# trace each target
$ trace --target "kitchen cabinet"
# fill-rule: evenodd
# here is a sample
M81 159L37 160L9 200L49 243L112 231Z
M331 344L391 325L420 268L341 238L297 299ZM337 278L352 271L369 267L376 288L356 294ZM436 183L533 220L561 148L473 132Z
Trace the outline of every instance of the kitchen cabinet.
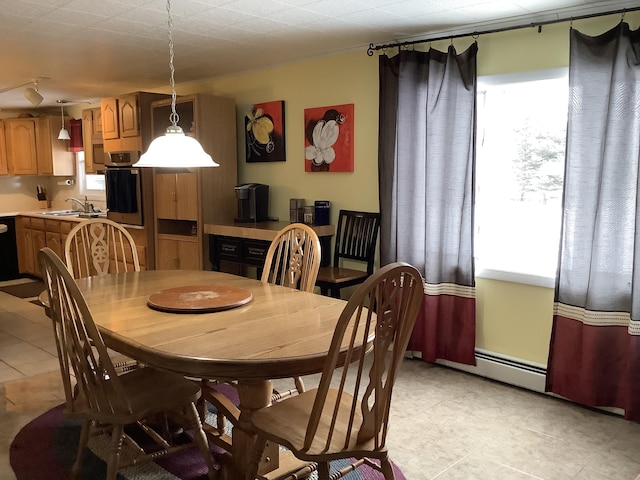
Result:
M85 173L90 174L94 174L104 170L104 152L102 134L102 116L100 107L86 109L82 111L83 141Z
M165 172L159 171L155 177L156 182L155 187L157 191L156 198L156 215L158 218L179 220L198 220L198 176L196 172Z
M197 237L190 238L185 236L160 235L158 239L157 248L158 260L156 264L156 269L201 269L201 255Z
M54 116L42 115L37 118L36 133L37 163L37 171L38 175L70 176L75 176L75 156L72 152L68 151L68 140L59 140L58 135L63 125L63 118L59 116ZM64 116L64 128L69 129L69 118Z
M50 247L64 262L64 246L69 232L77 222L52 219L48 219L25 216L18 216L16 220L17 247L18 255L18 265L20 273L25 273L37 276L41 276L38 260L38 253L41 248Z
M144 92L136 92L114 97L101 99L101 115L103 143L105 152L146 151L152 138L151 127L148 120L150 113L150 104L154 101L167 98L169 95Z
M0 175L6 175L9 173L8 168L7 160L6 145L4 127L4 121L0 119Z
M62 117L43 115L39 117L4 119L4 129L6 145L8 172L12 175L50 175L71 176L75 175L75 158L73 153L67 150L67 140L57 140L57 136L62 126ZM65 117L65 124L69 118Z
M18 217L16 227L18 238L18 257L20 273L25 273L40 276L40 271L38 263L38 251L46 246L45 219L40 219L25 217Z
M235 104L234 99L198 94L190 96L178 97L176 101L176 111L180 118L178 123L186 134L195 137L220 166L188 169L154 169L154 218L156 249L156 268L185 268L211 269L208 245L204 240L204 223L232 222L236 212L235 187L237 183L237 152L235 118ZM154 101L151 106L151 116L154 137L163 135L170 124L171 99Z
M36 136L36 124L34 118L13 118L4 120L7 152L8 170L11 175L36 175L38 166L37 159Z

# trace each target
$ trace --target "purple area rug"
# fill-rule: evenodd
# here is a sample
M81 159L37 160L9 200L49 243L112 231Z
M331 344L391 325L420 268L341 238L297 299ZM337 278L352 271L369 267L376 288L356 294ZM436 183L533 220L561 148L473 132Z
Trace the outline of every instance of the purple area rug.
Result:
M10 463L18 480L52 480L68 478L71 467L75 459L81 426L81 421L65 419L63 415L63 404L46 412L29 423L17 434L10 447ZM206 480L207 476L206 465L196 448L191 448L146 464L121 469L117 480L157 480L161 479ZM106 465L101 456L101 451L106 451L107 435L100 435L90 441L91 450L85 454L80 480L93 480L106 477ZM383 476L366 465L342 477L348 480L382 480ZM342 468L348 465L348 460L332 462L332 470ZM406 480L401 471L394 465L395 480ZM211 450L215 462L221 452L212 444ZM308 478L318 478L315 473Z

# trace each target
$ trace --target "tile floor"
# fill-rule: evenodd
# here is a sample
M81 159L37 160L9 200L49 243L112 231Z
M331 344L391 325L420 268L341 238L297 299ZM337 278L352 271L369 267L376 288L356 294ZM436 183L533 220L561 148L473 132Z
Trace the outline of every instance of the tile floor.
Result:
M640 473L640 425L628 422L616 416L584 408L556 398L519 389L447 368L414 360L405 360L395 387L388 443L391 457L402 469L408 480L526 480L537 479L560 480L634 480ZM49 322L40 307L0 292L0 479L15 479L9 463L9 446L16 433L33 418L63 401L56 355Z

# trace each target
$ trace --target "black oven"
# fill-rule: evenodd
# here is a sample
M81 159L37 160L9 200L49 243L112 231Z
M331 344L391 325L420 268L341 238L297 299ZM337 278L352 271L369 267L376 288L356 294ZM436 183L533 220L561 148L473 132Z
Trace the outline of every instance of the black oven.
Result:
M142 226L144 222L142 195L142 168L131 166L137 159L137 152L109 153L110 161L105 166L106 205L107 209L107 218L122 224Z

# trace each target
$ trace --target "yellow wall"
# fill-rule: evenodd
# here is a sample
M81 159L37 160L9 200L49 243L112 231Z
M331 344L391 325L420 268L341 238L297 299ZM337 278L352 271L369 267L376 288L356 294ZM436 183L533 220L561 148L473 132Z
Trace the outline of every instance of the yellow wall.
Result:
M288 220L288 198L327 199L332 202L332 218L334 222L340 208L378 211L377 166L378 105L378 57L368 57L364 49L357 52L281 66L220 79L209 80L179 87L179 94L203 92L234 97L238 106L239 156L239 181L270 184L270 214ZM486 279L477 279L477 347L546 365L551 324L553 289ZM482 36L478 40L478 70L480 75L497 74L567 66L569 51L569 24L546 25L539 34L535 28L530 28ZM351 173L304 173L304 152L303 113L305 108L345 104L355 103L355 171ZM287 162L248 164L244 161L244 140L243 105L284 99L287 154ZM584 33L597 36L620 22L620 15L574 22L574 27ZM472 39L455 39L454 44L459 52L467 49ZM635 29L640 21L640 13L624 16ZM434 48L446 50L449 42L433 43Z

